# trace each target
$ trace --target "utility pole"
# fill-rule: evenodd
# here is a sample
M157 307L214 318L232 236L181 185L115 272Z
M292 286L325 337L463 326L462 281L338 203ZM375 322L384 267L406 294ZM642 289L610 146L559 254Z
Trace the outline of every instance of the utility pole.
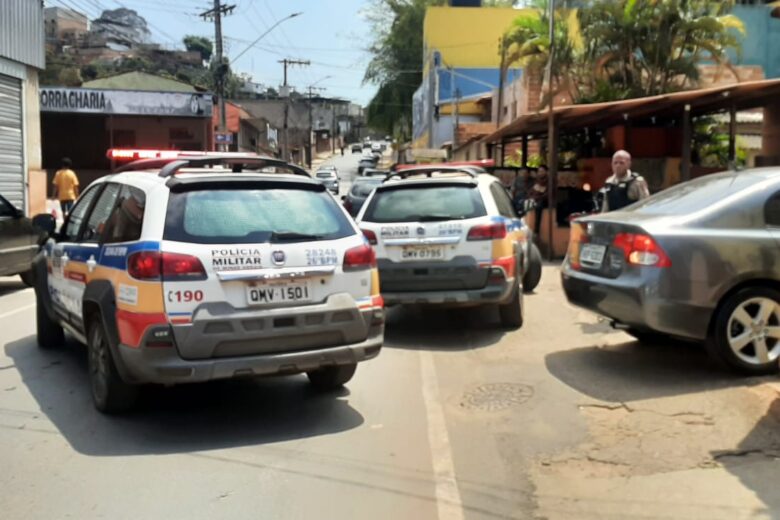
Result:
M314 151L313 142L314 144L313 133L313 108L312 103L313 91L316 90L321 91L326 89L319 87L315 87L310 85L308 88L308 101L309 123L309 141L308 146L309 150L309 154L307 164L311 170Z
M277 61L283 65L283 81L282 95L285 99L284 110L283 137L282 156L282 160L289 161L289 134L288 130L289 110L289 105L290 93L288 88L287 73L288 66L296 65L305 66L311 65L309 60L298 60L285 58L285 59Z
M213 8L200 14L203 19L213 18L215 26L216 66L215 74L217 95L218 99L218 108L220 116L219 122L218 133L224 135L226 131L226 125L225 94L224 90L227 67L223 60L222 16L231 14L237 5L223 5L220 0L213 0ZM227 143L218 143L217 149L221 151L226 151Z
M555 254L553 241L554 237L555 215L557 177L558 173L558 156L557 152L558 144L558 130L554 112L554 106L553 69L555 53L554 39L555 7L555 0L550 0L549 5L549 54L546 73L546 77L548 88L549 105L548 116L548 137L547 141L548 151L548 188L548 248L548 259L552 260Z
M496 115L496 128L501 128L501 121L504 89L506 61L506 50L503 37L498 39L501 53L499 82ZM501 152L503 155L503 148Z

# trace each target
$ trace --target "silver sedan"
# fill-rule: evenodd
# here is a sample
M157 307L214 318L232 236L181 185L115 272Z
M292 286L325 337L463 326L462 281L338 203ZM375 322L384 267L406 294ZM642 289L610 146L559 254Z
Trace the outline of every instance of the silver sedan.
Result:
M570 302L609 318L613 325L642 340L658 334L705 341L715 356L734 369L747 374L759 374L777 371L780 354L780 168L763 168L706 176L668 189L620 211L582 218L573 223L568 253L562 269L563 288Z

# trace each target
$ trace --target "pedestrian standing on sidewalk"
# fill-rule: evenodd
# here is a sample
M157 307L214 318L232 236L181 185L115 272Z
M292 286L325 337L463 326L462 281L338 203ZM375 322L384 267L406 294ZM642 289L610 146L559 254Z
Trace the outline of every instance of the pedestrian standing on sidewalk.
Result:
M612 162L613 175L608 178L603 189L604 199L601 211L605 212L618 210L639 200L649 197L649 189L646 181L642 176L630 170L631 164L631 156L626 150L619 150L613 155Z
M69 213L79 193L79 181L77 175L72 169L72 161L66 157L61 160L61 169L57 170L53 179L54 191L54 198L59 201L64 217Z

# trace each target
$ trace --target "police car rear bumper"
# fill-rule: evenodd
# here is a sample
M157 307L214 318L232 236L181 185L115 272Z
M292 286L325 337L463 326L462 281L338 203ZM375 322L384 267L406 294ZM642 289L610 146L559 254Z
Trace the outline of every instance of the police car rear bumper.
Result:
M119 346L120 356L134 383L150 383L167 385L254 376L288 375L312 371L324 367L355 364L378 356L383 342L384 323L370 327L368 338L360 343L301 351L264 354L249 356L187 360L181 358L175 347L145 347L135 348L124 345Z

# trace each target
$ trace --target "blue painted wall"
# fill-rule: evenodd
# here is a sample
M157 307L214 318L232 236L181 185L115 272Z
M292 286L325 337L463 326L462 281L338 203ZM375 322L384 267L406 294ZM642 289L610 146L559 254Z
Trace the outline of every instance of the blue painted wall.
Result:
M493 89L497 89L499 85L500 73L499 68L468 68L454 67L454 78L455 88L460 90L460 97L465 98L490 93ZM451 101L453 91L451 85L451 80L453 76L449 70L444 68L437 69L439 81L439 92L438 98L441 103ZM522 74L522 69L510 69L507 73L506 83L509 84Z
M734 63L742 65L759 65L763 67L766 78L780 78L780 19L770 17L771 8L761 5L752 6L746 5L739 5L734 8L733 13L740 18L745 26L746 33L742 38L742 55L739 59L735 52L729 52L730 58Z

